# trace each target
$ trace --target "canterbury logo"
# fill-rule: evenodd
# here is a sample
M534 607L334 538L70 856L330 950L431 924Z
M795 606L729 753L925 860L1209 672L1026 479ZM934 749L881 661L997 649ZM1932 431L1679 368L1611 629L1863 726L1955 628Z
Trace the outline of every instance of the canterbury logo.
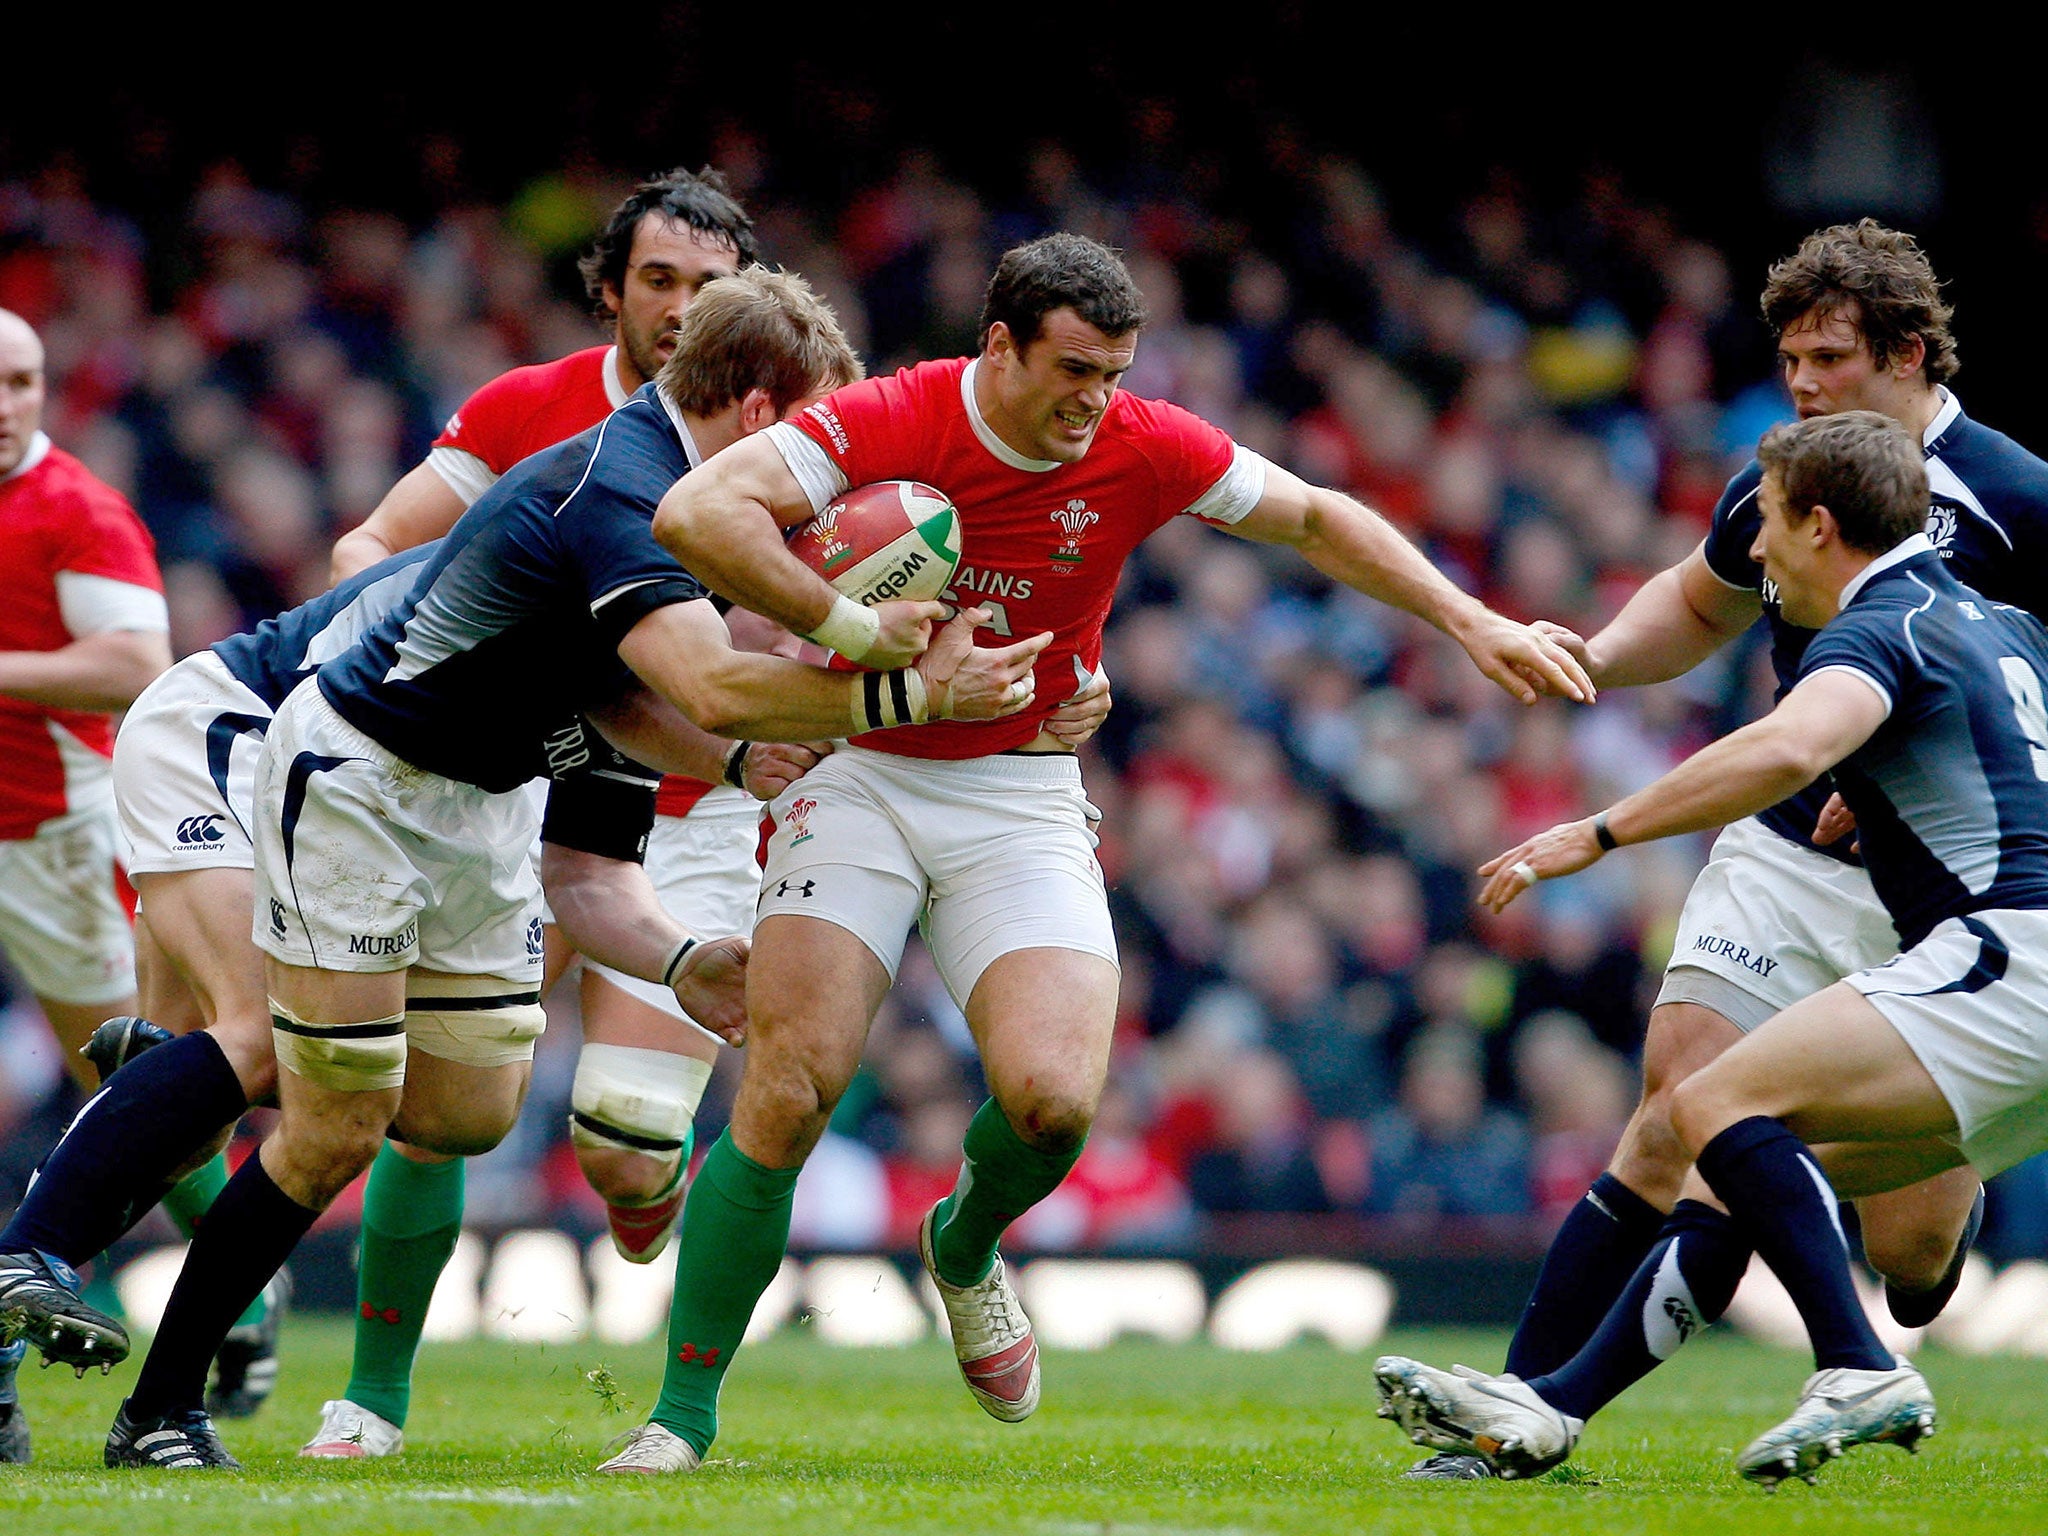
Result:
M216 813L185 818L177 825L176 838L179 845L192 846L210 845L223 840L225 834L219 824L223 817Z
M1681 1344L1687 1342L1700 1328L1699 1320L1691 1307L1678 1297L1667 1297L1663 1303L1663 1310L1675 1329Z

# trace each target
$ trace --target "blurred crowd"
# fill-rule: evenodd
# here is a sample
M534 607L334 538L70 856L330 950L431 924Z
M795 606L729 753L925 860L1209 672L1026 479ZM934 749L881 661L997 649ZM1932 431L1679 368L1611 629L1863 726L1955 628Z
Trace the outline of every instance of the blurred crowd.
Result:
M1345 1213L1426 1233L1448 1218L1539 1239L1603 1165L1634 1100L1634 1052L1703 839L1636 849L1490 917L1474 906L1474 866L1524 835L1634 789L1760 706L1769 684L1760 647L1746 641L1680 682L1571 704L1514 705L1430 628L1322 580L1306 566L1186 523L1152 538L1131 566L1106 643L1116 709L1084 756L1125 959L1122 1015L1107 1102L1075 1175L1017 1234L1024 1247L1175 1248L1244 1213ZM1187 405L1270 458L1373 505L1497 609L1592 630L1702 536L1721 485L1785 408L1753 297L1763 278L1602 174L1548 201L1501 175L1408 230L1358 163L1279 134L1250 193L1139 152L1105 170L1048 143L1030 152L1000 197L964 184L923 148L828 198L791 189L766 145L728 128L711 156L755 215L767 259L803 273L831 298L874 371L974 349L983 282L1003 247L1054 227L1093 233L1125 251L1152 313L1126 387ZM471 390L502 371L602 340L573 279L573 256L645 167L568 166L495 201L463 194L458 175L424 212L329 205L258 184L234 161L207 167L183 204L141 214L61 160L0 188L0 304L31 319L49 347L49 433L130 497L158 540L180 656L322 590L333 538L366 515ZM798 1245L908 1245L915 1217L951 1184L979 1085L964 1022L915 943L862 1070L799 1190ZM471 1173L471 1216L480 1220L596 1219L562 1136L575 1034L573 988L560 989L521 1130ZM29 1116L55 1079L19 1001L0 1025L0 1118ZM698 1122L700 1145L717 1134L734 1073L727 1064Z

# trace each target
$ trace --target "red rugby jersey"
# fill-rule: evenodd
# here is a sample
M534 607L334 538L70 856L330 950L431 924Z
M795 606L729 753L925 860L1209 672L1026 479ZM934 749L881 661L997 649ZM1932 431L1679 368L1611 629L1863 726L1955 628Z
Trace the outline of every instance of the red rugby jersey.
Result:
M108 628L162 628L162 583L150 534L122 496L91 473L80 461L38 436L23 467L0 481L0 651L55 651L84 635ZM0 694L0 840L31 838L43 822L110 793L113 718L105 713L50 707ZM89 578L87 582L60 583L60 576ZM67 587L72 622L65 617Z
M995 609L995 621L977 632L977 643L994 646L1049 630L1055 638L1035 663L1036 698L1030 708L1001 720L901 727L853 738L860 746L920 758L963 759L1023 746L1100 663L1102 633L1124 563L1139 542L1177 514L1194 511L1229 523L1249 512L1252 502L1236 487L1222 486L1238 452L1227 434L1181 407L1116 391L1084 458L1070 465L1027 459L1000 441L972 405L972 359L929 362L836 391L772 432L786 455L803 452L786 434L796 431L823 453L841 482L831 492L887 479L917 479L944 491L959 508L963 555L948 598ZM806 484L816 499L816 476Z

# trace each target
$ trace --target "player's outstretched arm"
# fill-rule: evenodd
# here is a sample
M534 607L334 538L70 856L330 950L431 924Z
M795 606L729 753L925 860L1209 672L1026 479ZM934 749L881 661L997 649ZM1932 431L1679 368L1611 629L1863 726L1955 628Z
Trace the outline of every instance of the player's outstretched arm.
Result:
M1753 624L1761 611L1761 594L1723 582L1708 565L1702 543L1682 561L1647 580L1607 625L1583 645L1582 660L1593 682L1599 687L1655 684L1683 675Z
M708 601L665 605L642 618L619 645L619 655L646 684L674 704L700 728L720 736L758 741L806 742L930 720L998 718L1028 706L1032 696L1032 663L1052 637L1046 633L1000 648L972 646L971 629L991 616L983 609L967 610L950 623L916 668L854 674L832 671L783 658L733 650L725 625Z
M1615 846L1710 829L1762 811L1808 785L1868 739L1884 721L1889 707L1870 685L1845 671L1823 671L1800 682L1771 714L1705 747L1655 782L1617 802L1604 816L1609 836ZM1537 880L1561 877L1589 866L1603 855L1594 817L1557 825L1486 862L1477 872L1486 879L1479 902L1498 913Z
M1524 704L1544 693L1592 703L1595 688L1567 649L1530 627L1505 618L1457 587L1390 524L1368 508L1335 490L1312 486L1277 465L1267 467L1265 493L1251 513L1225 530L1246 538L1293 547L1318 570L1371 597L1421 617L1457 640L1483 673Z
M642 865L546 842L543 846L542 878L557 925L570 946L585 957L638 978L671 986L689 1016L731 1044L743 1044L745 1020L744 983L750 941L738 935L684 944L694 938L665 911Z
M124 710L171 662L168 637L161 631L110 630L84 636L56 650L0 652L0 694L49 707L105 712Z
M334 585L389 556L445 535L466 509L464 500L430 464L424 460L395 483L364 521L338 539L330 559L330 585Z
M677 482L661 500L652 525L655 539L712 591L856 662L883 670L907 665L930 642L932 621L945 615L942 604L887 602L864 608L839 594L785 548L782 530L807 520L814 510L777 448L759 433L724 449Z

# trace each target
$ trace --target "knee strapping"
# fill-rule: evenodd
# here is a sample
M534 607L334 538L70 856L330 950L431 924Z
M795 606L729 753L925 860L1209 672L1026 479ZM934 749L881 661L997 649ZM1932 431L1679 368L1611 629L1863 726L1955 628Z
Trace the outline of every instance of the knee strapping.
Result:
M406 1015L339 1025L304 1020L272 997L270 1001L276 1055L279 1065L317 1086L339 1092L367 1092L401 1088L404 1082L407 1054Z
M413 1046L427 1055L480 1068L494 1068L532 1060L536 1041L546 1028L546 1016L535 987L509 978L492 976L443 976L415 974L408 979L406 1020Z
M711 1073L711 1064L687 1055L644 1048L588 1044L581 1051L572 1087L571 1136L575 1146L627 1151L662 1159L680 1160L686 1136Z

